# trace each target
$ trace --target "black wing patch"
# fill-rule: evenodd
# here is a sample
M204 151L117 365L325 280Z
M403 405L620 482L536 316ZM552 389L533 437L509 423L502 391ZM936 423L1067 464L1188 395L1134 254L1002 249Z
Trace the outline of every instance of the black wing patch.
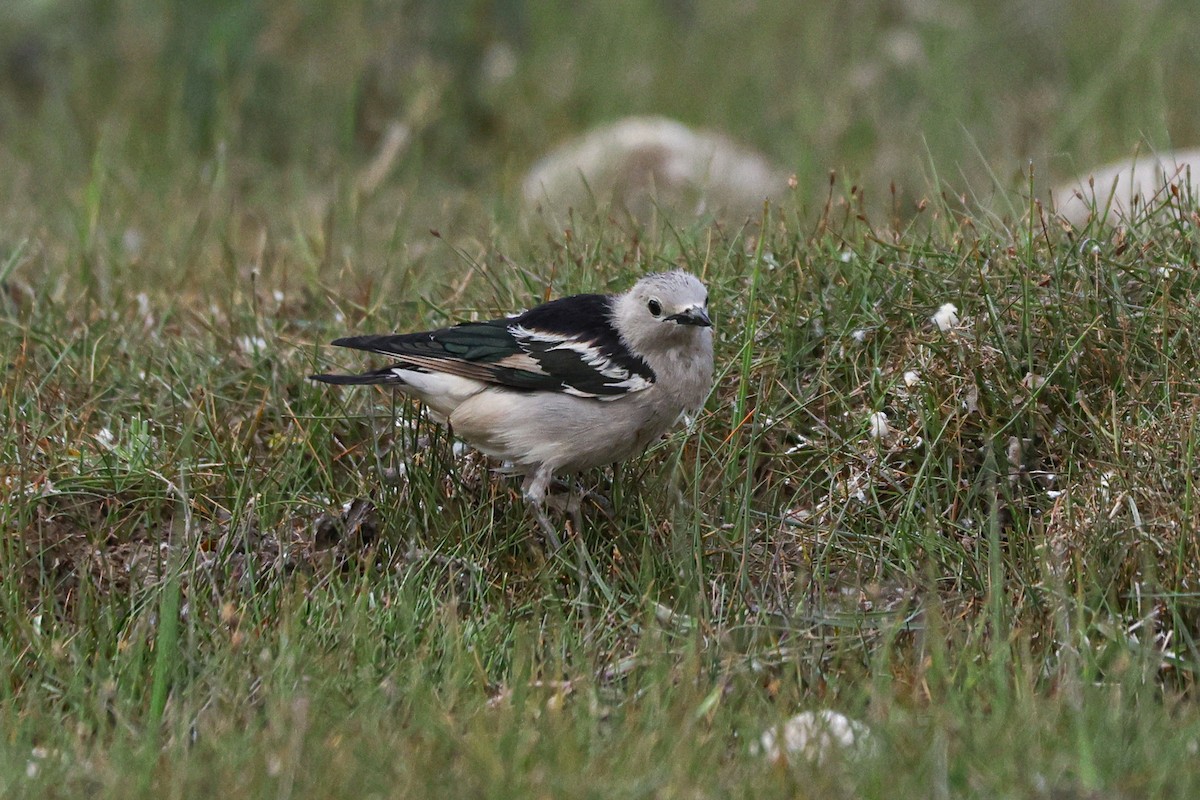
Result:
M566 392L577 396L610 399L650 387L656 378L648 364L625 347L610 319L611 298L603 295L579 295L546 303L512 318L459 325L428 332L409 334L351 337L336 340L332 344L379 353L401 359L397 365L442 372L521 390Z

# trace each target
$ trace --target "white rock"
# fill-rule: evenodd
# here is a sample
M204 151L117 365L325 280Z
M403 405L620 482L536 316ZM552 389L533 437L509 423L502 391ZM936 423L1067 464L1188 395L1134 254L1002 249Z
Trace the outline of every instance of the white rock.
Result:
M1182 198L1200 198L1200 148L1140 154L1136 157L1115 162L1081 174L1052 191L1053 206L1056 213L1076 227L1084 226L1093 212L1105 216L1108 223L1118 223L1140 215L1147 206L1156 207L1172 197L1169 186L1176 185Z
M236 343L238 347L243 353L250 354L255 354L266 350L266 342L262 337L256 336L241 336L236 338Z
M488 47L484 53L481 69L484 78L487 83L494 85L503 83L515 75L519 65L517 56L511 46L502 42L497 42Z
M534 164L523 181L523 196L528 209L540 208L555 221L564 219L568 209L587 209L610 204L643 221L651 217L659 207L694 215L707 214L731 217L757 214L764 200L783 197L789 178L761 155L718 133L694 130L674 120L661 117L629 117L595 129L561 146Z
M786 761L790 756L799 756L818 764L827 760L837 752L851 750L862 752L870 743L870 729L863 723L849 718L835 711L826 709L818 712L807 711L794 716L781 726L769 728L762 733L758 742L751 749L756 754L760 754L772 762Z
M126 256L132 259L137 259L143 253L144 237L140 230L134 227L130 227L125 229L122 235L122 247L125 252Z

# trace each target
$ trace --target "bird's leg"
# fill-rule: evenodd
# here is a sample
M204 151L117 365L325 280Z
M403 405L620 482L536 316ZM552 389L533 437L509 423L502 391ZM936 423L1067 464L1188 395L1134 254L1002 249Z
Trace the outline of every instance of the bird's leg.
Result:
M582 543L582 495L576 495L574 491L574 484L569 484L565 503L566 511L570 516L573 525L576 538Z
M582 509L585 500L589 500L610 519L612 519L611 504L605 497L588 489L580 482L555 480L546 498L546 505L558 512L568 515L576 533L581 534L583 526Z
M523 485L523 494L531 509L548 542L555 551L561 549L561 542L556 528L545 512L543 505L547 495L547 490L552 477L551 469L544 464L527 475Z
M561 547L561 541L558 535L557 529L540 504L531 502L530 507L547 541L550 545L553 551L558 551Z
M574 527L574 540L577 550L577 562L576 567L580 583L579 597L582 608L590 608L591 587L594 583L609 601L613 601L613 593L604 580L587 550L582 533L581 506L580 498L572 498L574 493L569 489L567 497L562 505L571 516ZM547 540L555 551L561 550L561 542L557 530L543 509L543 503L546 499L552 478L551 470L544 465L527 475L522 489Z

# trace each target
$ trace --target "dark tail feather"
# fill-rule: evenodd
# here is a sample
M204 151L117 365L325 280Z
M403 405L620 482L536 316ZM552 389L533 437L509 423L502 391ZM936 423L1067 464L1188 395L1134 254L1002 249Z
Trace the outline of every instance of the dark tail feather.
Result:
M381 335L368 335L344 337L334 340L331 345L386 354L398 354L403 352L401 344L415 337L411 334L405 335L383 334Z
M368 340L382 337L372 336L352 336L339 338L331 342L331 345L335 346L359 349L370 349Z
M335 385L366 385L389 384L399 384L403 382L390 368L384 368L358 375L320 374L309 375L309 379Z

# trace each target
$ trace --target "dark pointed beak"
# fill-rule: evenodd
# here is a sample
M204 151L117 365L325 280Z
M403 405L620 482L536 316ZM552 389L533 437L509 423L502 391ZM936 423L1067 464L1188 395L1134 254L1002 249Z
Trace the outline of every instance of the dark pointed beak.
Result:
M693 325L703 327L711 327L712 323L705 309L701 307L693 307L683 312L669 316L666 319L670 320L683 325Z

